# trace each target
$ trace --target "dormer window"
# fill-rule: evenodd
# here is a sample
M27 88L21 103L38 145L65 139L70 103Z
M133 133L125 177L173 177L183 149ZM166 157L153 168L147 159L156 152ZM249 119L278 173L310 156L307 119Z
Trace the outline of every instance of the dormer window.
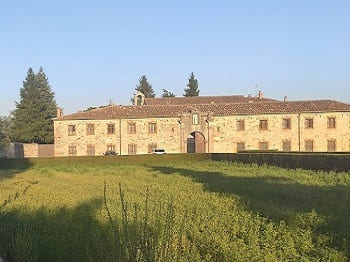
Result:
M193 113L192 116L192 124L194 125L198 125L199 123L199 117L198 113Z

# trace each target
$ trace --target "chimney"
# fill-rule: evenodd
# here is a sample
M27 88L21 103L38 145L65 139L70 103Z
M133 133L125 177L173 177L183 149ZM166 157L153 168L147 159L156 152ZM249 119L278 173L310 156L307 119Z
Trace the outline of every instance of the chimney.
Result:
M284 102L285 102L289 101L287 100L287 96L284 96Z
M258 99L262 99L263 98L263 94L262 91L259 91L258 94Z
M64 116L63 115L63 109L59 107L57 107L57 118Z

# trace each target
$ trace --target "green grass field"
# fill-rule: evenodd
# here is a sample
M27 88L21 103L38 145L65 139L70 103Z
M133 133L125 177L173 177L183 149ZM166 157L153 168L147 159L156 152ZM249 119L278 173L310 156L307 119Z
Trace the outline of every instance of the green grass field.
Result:
M102 158L86 158L75 162L71 159L51 160L23 166L19 169L10 168L0 170L0 253L10 261L110 261L117 260L116 241L128 246L122 256L130 261L147 260L157 260L232 261L346 261L350 258L350 173L332 173L298 170L288 170L280 168L224 162L182 157L162 156L158 158L151 156L122 158L126 160L101 161ZM112 219L116 218L117 232L123 241L117 240L105 206L106 199ZM157 252L165 247L173 253L169 255L145 255L145 251ZM107 194L104 199L104 185L105 181ZM141 252L137 251L136 244L140 245ZM119 183L124 194L120 194ZM133 252L140 255L131 256Z

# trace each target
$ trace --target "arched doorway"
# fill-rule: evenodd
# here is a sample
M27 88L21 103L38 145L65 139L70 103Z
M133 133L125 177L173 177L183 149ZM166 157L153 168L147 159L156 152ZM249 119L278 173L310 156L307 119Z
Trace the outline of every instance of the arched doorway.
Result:
M187 153L205 153L205 139L204 135L199 132L192 132L187 138Z

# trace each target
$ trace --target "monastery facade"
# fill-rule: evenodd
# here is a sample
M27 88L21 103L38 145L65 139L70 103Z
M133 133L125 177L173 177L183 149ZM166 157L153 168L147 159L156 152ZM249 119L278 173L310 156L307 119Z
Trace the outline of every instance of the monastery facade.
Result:
M258 96L213 96L158 98L145 98L142 93L137 93L134 98L134 105L128 106L120 106L112 105L63 116L61 109L54 120L55 156L71 156L104 155L106 151L113 151L120 155L147 154L152 153L153 149L163 149L168 153L233 153L246 150L268 150L306 152L350 152L350 104L329 100L297 101L280 101L263 97L260 91Z

